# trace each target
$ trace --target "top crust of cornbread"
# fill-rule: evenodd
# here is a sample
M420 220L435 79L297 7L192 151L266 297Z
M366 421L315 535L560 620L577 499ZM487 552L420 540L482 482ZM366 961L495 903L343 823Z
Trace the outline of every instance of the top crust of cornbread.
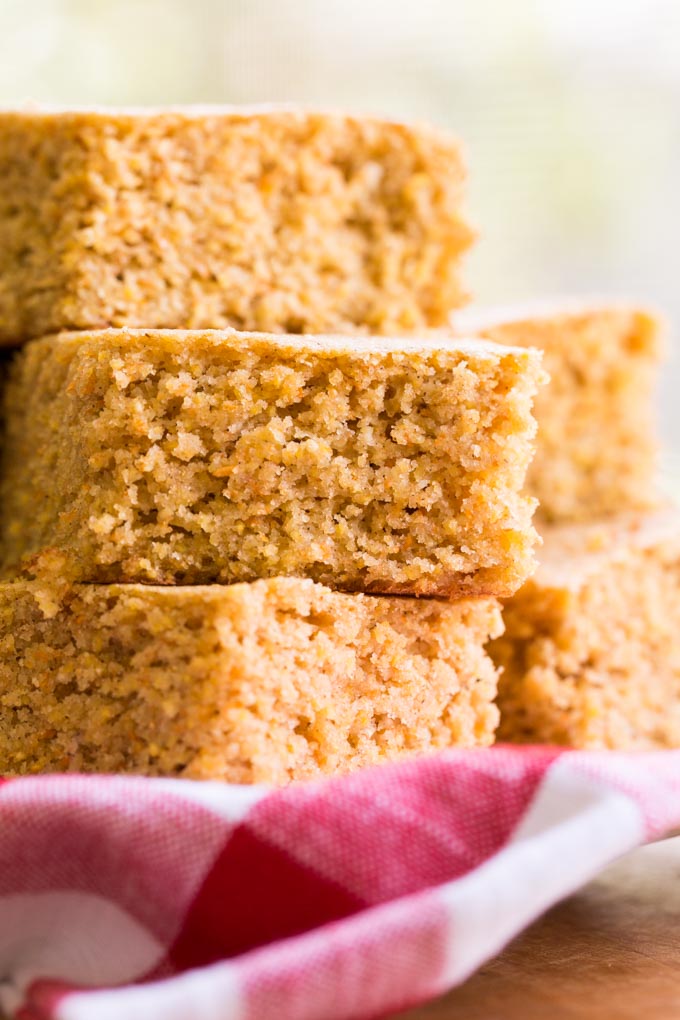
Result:
M26 110L0 112L0 342L10 344L59 330L125 326L163 328L236 328L288 332L403 332L442 325L464 298L459 279L459 259L473 238L459 213L464 172L458 144L433 128L365 117L282 108L207 108L164 110Z
M310 117L327 118L370 124L397 126L442 138L447 134L430 123L409 121L376 113L355 114L338 108L301 105L290 103L230 104L184 104L153 106L139 105L124 106L96 105L69 106L45 103L37 105L28 103L20 107L0 104L0 117L22 121L28 118L35 120L65 120L84 117L107 124L113 120L122 121L177 119L192 121L200 121L210 118L228 118L234 120L248 120L286 115L303 120Z
M547 324L559 319L574 319L603 314L629 314L637 316L648 322L650 329L647 341L652 351L658 355L661 349L660 336L666 331L666 323L659 309L642 308L640 304L631 299L602 296L582 297L565 297L553 296L489 307L474 306L456 311L453 319L457 334L473 336L496 327L526 325L543 322Z
M538 568L529 582L534 588L579 590L593 576L610 565L625 562L632 554L651 549L666 550L672 559L680 553L680 513L676 507L670 505L650 514L629 513L595 522L555 525L542 529L543 544L540 551Z
M198 338L206 345L245 347L256 353L289 356L297 352L322 355L348 355L358 361L371 361L375 355L437 354L446 356L449 352L479 360L485 358L497 364L499 353L515 355L524 366L538 365L539 356L527 355L527 348L505 345L501 348L497 343L474 337L443 338L438 332L423 336L390 337L386 336L359 337L348 335L277 334L229 329L182 330L178 329L109 329L89 331L65 331L48 338L50 343L61 346L78 345L93 341L105 346L108 340L118 343L121 337L143 340L146 336L155 343L166 341L168 348L175 349L183 344L196 344Z
M665 324L656 313L627 301L551 299L506 308L469 310L454 316L454 329L461 335L476 334L494 342L538 347L544 351L546 367L552 384L536 398L535 412L538 423L537 452L528 474L528 489L539 501L539 519L551 523L587 521L624 511L655 509L660 501L656 479L657 440L652 398Z
M515 591L533 568L532 501L521 492L535 431L530 404L543 377L538 351L445 339L353 341L347 338L304 338L216 331L111 330L61 335L34 342L17 355L6 395L7 437L2 485L4 565L13 570L50 548L66 555L80 580L177 583L232 582L271 576L307 576L338 589L422 595L504 595Z

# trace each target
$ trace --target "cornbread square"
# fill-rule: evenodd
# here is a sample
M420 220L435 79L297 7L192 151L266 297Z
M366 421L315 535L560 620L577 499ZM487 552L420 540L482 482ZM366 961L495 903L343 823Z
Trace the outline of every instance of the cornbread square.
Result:
M500 609L495 600L440 601L339 594L305 579L272 579L231 586L159 587L131 585L77 586L56 600L35 581L0 584L0 769L4 774L62 770L132 772L245 782L285 782L440 748L490 744L497 723L496 672L483 646L501 630Z
M649 515L624 515L606 523L552 526L544 529L539 571L504 607L505 634L491 644L491 655L502 670L499 688L500 738L507 741L551 743L583 748L638 749L680 747L680 513L665 509Z
M134 111L98 110L63 111L28 109L0 113L0 343L11 344L52 332L113 326L208 328L225 327L278 332L400 332L441 325L465 297L459 278L459 262L473 235L461 217L461 196L465 173L457 141L427 126L413 126L371 118L280 108L222 108L216 107Z
M528 474L529 490L539 499L539 517L550 522L584 521L627 510L651 509L660 503L655 477L657 447L652 396L659 358L660 323L651 312L630 305L586 305L573 304L539 305L530 308L461 314L455 321L460 333L479 335L498 343L542 348L545 355L544 364L552 382L538 395L535 411L539 426L536 454Z
M521 492L536 430L530 404L542 375L539 352L472 342L294 337L214 331L200 332L113 330L43 338L18 352L6 393L7 434L1 487L6 569L33 568L42 551L62 552L70 578L89 582L226 583L276 576L306 576L337 589L440 596L502 595L515 591L534 566L533 501Z

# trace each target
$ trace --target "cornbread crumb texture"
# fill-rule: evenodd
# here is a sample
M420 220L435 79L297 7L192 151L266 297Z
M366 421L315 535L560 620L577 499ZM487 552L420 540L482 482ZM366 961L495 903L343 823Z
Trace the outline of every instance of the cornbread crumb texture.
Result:
M539 347L545 354L544 365L552 381L537 397L535 411L539 426L536 455L529 469L528 483L531 493L539 499L539 517L548 522L584 521L625 510L652 509L660 500L654 477L657 451L652 396L659 361L660 323L651 312L624 304L544 306L459 314L453 323L458 333L481 335L496 342Z
M504 607L505 634L490 644L491 654L502 671L499 689L500 739L524 743L552 743L582 748L643 749L680 747L680 514L672 508L647 515L627 514L600 524L544 527L541 563L535 576Z
M13 343L51 332L112 326L165 327L233 327L278 332L371 331L389 333L442 325L464 298L459 279L459 259L473 238L460 213L464 170L457 142L429 128L334 114L284 110L125 111L0 112L0 342Z
M235 582L275 576L306 576L338 589L451 596L502 595L514 592L533 568L533 502L522 490L536 430L530 407L542 374L538 353L490 344L444 342L292 338L240 333L113 330L55 336L31 343L17 354L6 395L7 436L1 489L6 568L32 567L31 558L50 550L63 553L79 581L179 583Z
M488 635L497 636L501 627L499 604L492 600L450 602L336 594L308 580L276 579L225 587L79 586L55 607L34 581L0 584L0 769L5 773L76 770L175 775L243 782L282 782L343 770L437 748L490 744L497 723L496 672L484 648Z

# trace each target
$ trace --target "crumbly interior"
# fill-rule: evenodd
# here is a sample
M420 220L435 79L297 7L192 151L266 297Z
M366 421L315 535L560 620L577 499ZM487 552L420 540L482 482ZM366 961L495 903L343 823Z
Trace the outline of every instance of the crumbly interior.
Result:
M499 739L523 743L552 743L580 748L643 749L680 747L680 517L672 512L660 528L653 518L621 529L621 522L576 529L570 536L568 527L542 530L549 561L503 609L505 634L490 644L491 655L502 670L498 701L501 712Z
M454 596L504 595L515 591L534 566L533 501L522 492L535 429L530 405L542 372L538 353L481 343L320 340L227 332L121 331L60 335L29 344L16 358L6 400L7 436L1 494L5 568L31 567L31 557L47 550L62 551L76 579L95 582L226 583L276 576L306 576L340 590Z
M460 213L464 170L457 142L431 129L341 115L290 110L240 111L126 113L88 111L50 114L33 111L0 113L0 342L9 343L62 330L122 326L182 328L231 327L278 332L399 332L441 325L465 297L459 278L459 260L473 238Z
M239 782L287 782L450 746L474 746L491 744L497 720L495 668L484 649L486 639L501 631L500 608L494 600L450 602L337 594L306 580L276 579L227 587L79 586L57 605L36 582L10 582L0 586L0 769L3 774L75 770L174 775Z
M539 501L538 517L547 522L584 521L629 509L650 509L660 502L654 477L657 451L652 393L656 380L659 352L659 324L649 312L629 307L594 307L543 314L535 317L519 315L504 320L493 313L461 315L458 328L468 335L472 329L494 342L542 348L551 384L536 396L535 413L539 426L536 454L528 473L528 489Z

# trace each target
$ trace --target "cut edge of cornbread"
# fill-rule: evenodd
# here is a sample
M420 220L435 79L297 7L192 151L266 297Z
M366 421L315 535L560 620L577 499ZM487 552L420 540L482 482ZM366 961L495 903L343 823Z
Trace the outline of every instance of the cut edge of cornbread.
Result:
M539 500L538 520L551 523L591 520L620 512L654 510L662 501L657 475L658 445L653 393L657 379L659 359L665 347L666 321L654 310L623 299L559 299L555 298L502 308L472 309L453 316L454 331L466 335L473 333L496 342L540 347L545 353L545 367L551 378L551 385L537 396L535 412L538 423L537 449L527 477L528 490Z
M484 647L489 636L497 636L502 628L499 604L492 599L449 602L335 593L309 580L278 578L231 586L170 587L137 585L86 585L56 592L37 582L0 583L0 771L5 774L57 771L134 772L242 782L284 783L447 747L491 744L498 717L495 699L497 673Z
M45 551L70 560L72 579L92 582L229 583L276 575L304 576L347 591L465 597L505 595L517 589L534 566L533 500L522 491L536 426L530 410L536 388L544 382L540 352L472 341L378 338L365 343L343 337L289 337L221 331L126 330L60 333L34 342L16 356L4 403L7 428L2 487L3 561L6 573L34 569Z
M670 506L649 515L633 513L586 525L545 526L541 531L544 540L538 571L503 608L505 633L490 644L490 652L501 671L498 702L501 714L498 739L522 743L552 743L580 748L642 749L680 747L680 511Z
M267 105L250 107L94 108L32 107L0 110L0 342L10 346L49 332L105 326L261 328L279 332L329 331L386 333L440 326L467 297L460 276L460 260L475 238L462 213L462 190L466 172L458 141L431 125L325 110Z

